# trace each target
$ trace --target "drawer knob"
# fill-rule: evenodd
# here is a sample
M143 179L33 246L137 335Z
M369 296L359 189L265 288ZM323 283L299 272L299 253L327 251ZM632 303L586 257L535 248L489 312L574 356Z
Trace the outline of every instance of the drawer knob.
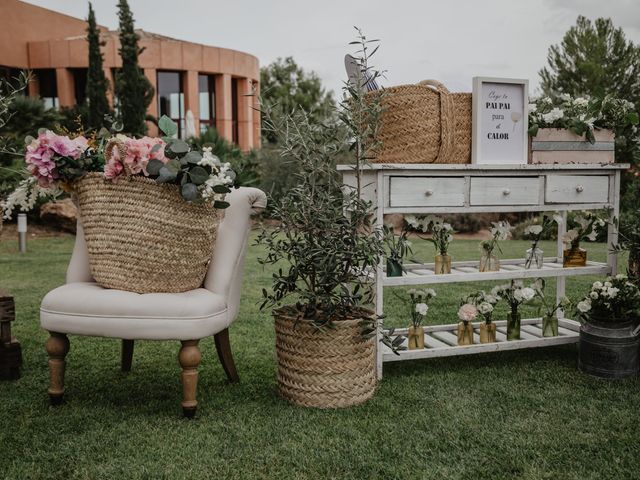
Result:
M429 197L433 195L433 190L428 190L425 192L425 196Z
M577 185L576 188L576 192L578 193L582 193L584 191L584 187L581 185Z
M506 196L510 195L511 191L509 188L505 188L502 193L503 193L504 196Z

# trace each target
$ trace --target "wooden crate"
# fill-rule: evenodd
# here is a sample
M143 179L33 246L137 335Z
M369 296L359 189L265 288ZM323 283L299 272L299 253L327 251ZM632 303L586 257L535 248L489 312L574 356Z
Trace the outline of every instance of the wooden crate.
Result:
M615 134L610 130L595 130L594 135L596 140L594 144L566 129L541 128L535 137L530 137L529 164L571 164L575 163L598 164L604 164L615 163Z

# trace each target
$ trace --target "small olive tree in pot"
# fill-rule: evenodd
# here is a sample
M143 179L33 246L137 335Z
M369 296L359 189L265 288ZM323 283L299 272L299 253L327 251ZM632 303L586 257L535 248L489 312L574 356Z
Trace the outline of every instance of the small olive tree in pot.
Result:
M258 242L266 247L266 255L260 262L277 266L271 291L263 290L264 300L262 307L274 307L279 391L284 398L297 405L322 408L343 407L361 403L372 397L376 389L375 354L378 320L370 309L374 293L371 277L384 251L382 232L372 224L374 211L371 203L360 198L360 185L350 189L343 184L335 166L350 146L356 158L354 168L359 171L375 144L376 123L380 107L376 95L360 95L359 85L345 86L350 97L335 114L336 121L318 124L303 110L277 119L270 115L269 106L263 106L266 125L279 139L283 157L296 163L298 183L275 204L273 213L280 221L279 226L261 232ZM360 36L362 66L366 69L370 42ZM404 339L386 335L382 340L393 348L398 348Z

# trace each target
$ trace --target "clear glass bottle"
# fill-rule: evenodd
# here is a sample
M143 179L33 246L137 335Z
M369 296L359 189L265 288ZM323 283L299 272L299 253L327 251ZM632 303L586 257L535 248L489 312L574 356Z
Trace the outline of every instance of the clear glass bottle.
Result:
M500 271L500 263L498 258L494 255L483 250L481 255L479 267L479 271L481 272Z
M525 268L528 269L534 268L541 269L543 266L544 254L543 250L537 247L532 247L526 250L525 261Z

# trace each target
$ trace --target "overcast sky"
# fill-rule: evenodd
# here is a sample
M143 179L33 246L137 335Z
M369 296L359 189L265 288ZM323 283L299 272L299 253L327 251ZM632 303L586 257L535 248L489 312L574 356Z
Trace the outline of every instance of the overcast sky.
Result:
M345 78L343 56L353 48L347 45L354 37L353 25L360 26L368 37L381 39L381 46L374 63L378 67L387 71L385 86L416 82L428 78L440 79L453 91L471 91L471 78L475 75L529 78L534 94L539 82L538 70L545 64L548 47L561 41L563 35L580 14L593 19L600 16L611 17L616 25L624 28L629 39L640 44L640 0L412 0L375 0L359 1L337 0L129 0L138 28L188 41L236 49L256 55L264 66L278 57L292 56L304 68L316 71L329 89L338 90ZM85 0L28 0L31 3L85 19L88 5ZM93 0L98 22L112 29L117 28L116 0Z

